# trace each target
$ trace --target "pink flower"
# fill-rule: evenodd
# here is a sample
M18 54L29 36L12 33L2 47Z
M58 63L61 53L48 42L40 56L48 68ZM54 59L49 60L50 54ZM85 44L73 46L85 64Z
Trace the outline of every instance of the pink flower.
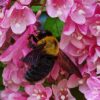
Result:
M97 5L95 0L91 1L83 0L82 1L74 0L76 1L70 0L71 1L67 0L62 0L64 1L56 0L48 0L46 5L47 13L52 17L58 17L63 21L65 21L69 15L70 18L71 16L72 21L73 21L77 24L81 25L86 23L88 17L90 17L94 15L95 11L95 9Z
M68 35L68 36L72 34L75 30L75 24L69 17L65 22L64 29L63 30L63 34ZM69 24L68 25L68 23L69 23Z
M5 67L3 71L3 76L2 74L3 78L3 82L5 86L6 87L7 87L12 90L15 91L17 91L21 85L25 85L24 84L22 84L26 82L24 78L24 77L26 70L25 66L22 64L19 65L21 66L16 66L15 63L14 65L12 61L11 63L10 63Z
M83 35L80 33L76 32L69 36L67 36L63 34L60 42L60 47L70 58L79 68L80 66L80 69L81 73L85 72L90 74L93 71L95 71L95 74L99 74L100 72L100 64L99 62L100 54L99 39L98 41L99 37L95 38L97 37L90 35L92 34ZM81 64L83 65L80 65ZM83 71L84 70L86 71Z
M72 11L71 9L71 13L70 16L73 21L78 24L85 24L88 17L89 17L93 16L95 11L96 5L96 1L92 2L86 1L88 0L83 0L82 2L77 0L76 1L74 5Z
M78 77L74 74L72 75L71 75L67 81L67 87L70 88L74 88L78 86L79 84L80 78Z
M29 51L28 44L29 40L28 42L29 33L30 35L33 31L33 26L31 27L29 27L26 32L17 39L16 38L16 42L12 45L6 50L5 50L1 56L0 55L0 59L2 62L6 62L7 64L7 65L4 70L3 73L3 79L4 85L12 89L12 90L16 90L18 89L20 85L25 85L22 83L26 83L24 76L27 68L25 66L21 60L22 57L26 55Z
M27 85L25 88L26 93L30 96L28 98L27 100L49 100L49 98L50 98L52 94L52 90L48 87L45 87L45 88L40 84L37 84L33 85Z
M89 23L89 29L92 35L97 36L99 36L100 38L100 13L98 16L98 14L94 16L89 20L88 25Z
M95 15L88 20L88 23L89 29L92 35L93 35L97 37L98 35L100 38L100 13L99 8L100 10L100 5L97 5L95 13Z
M98 46L94 46L88 51L91 52L87 60L88 70L88 71L92 72L90 71L96 70L96 72L94 73L99 74L100 72L100 68L99 70L100 66L100 62L99 64L100 60L99 57L100 59L100 47Z
M0 9L1 10L0 13L0 25L4 17L5 13L5 8L1 8L3 9Z
M93 35L94 33L96 35L96 32L94 31L98 30L97 34L98 33L100 33L99 30L99 17L100 17L99 15L95 15L94 17L94 11L92 15L90 14L88 14L92 16L88 18L84 13L86 13L86 12L82 10L84 8L82 6L82 9L80 8L78 7L79 8L76 9L76 7L74 8L73 8L75 11L72 10L71 15L70 13L70 17L67 18L65 22L64 28L63 32L64 31L63 33L67 35L70 35L74 33L75 31L75 29L80 31L83 35L87 35L88 33L88 28L89 30L88 25L90 28L90 32L91 30ZM97 20L98 22L98 23L97 27L94 25L97 24ZM90 27L94 26L94 28L94 29L92 28ZM98 29L95 29L95 28L98 28ZM95 6L94 8L96 8ZM78 12L77 10L77 9L78 9Z
M16 0L18 1L22 4L25 5L29 5L30 4L32 0Z
M70 35L74 33L76 31L74 30L78 30L84 35L86 35L88 31L88 24L87 23L83 24L79 25L81 24L77 24L69 17L68 17L65 22L65 23L63 31L64 34L69 36ZM69 24L68 25L68 23L69 23Z
M18 3L16 3L10 8L11 9L6 12L7 14L3 20L2 24L0 25L4 28L8 28L11 27L12 31L16 34L20 34L24 32L26 29L26 27L30 25L35 23L36 21L35 15L34 14L31 9L26 6L23 6Z
M1 48L4 43L6 39L6 33L8 29L4 29L0 28L0 46Z
M92 76L93 77L88 78L86 83L81 86L80 86L79 90L83 93L84 93L84 94L86 98L86 100L99 100L100 96L100 79L96 77Z
M10 2L10 0L0 0L0 6L2 7L7 6Z
M84 35L86 35L88 31L88 24L87 24L89 20L89 17L90 19L93 15L94 16L96 10L97 4L95 0L91 1L84 0L80 1L76 0L75 1L71 0L70 3L69 1L65 0L62 1L64 2L60 1L62 2L59 1L59 2L56 0L57 1L49 0L47 2L47 10L48 14L52 17L59 17L61 20L65 21L64 31L63 33L67 35L71 35L74 31L75 33L75 30L76 28L80 30L80 32ZM68 10L64 12L63 5L65 9L67 9L69 8L69 10ZM67 14L67 16L65 15L63 14ZM67 6L69 5L70 5L70 7ZM68 3L66 2L69 2L69 4ZM65 8L67 7L68 7L68 8ZM60 12L60 16L59 14Z
M78 32L74 32L72 35L68 36L67 36L63 34L60 42L60 48L67 54L71 57L71 56L75 58L73 59L77 59L78 62L76 63L80 64L84 61L85 61L88 55L89 49L91 46L95 45L96 41L95 37L93 37L85 36Z
M60 67L58 62L56 61L51 72L50 71L50 76L55 80L59 77Z
M12 60L15 62L16 61L21 59L24 54L24 51L27 49L28 51L27 47L28 49L27 45L28 47L28 40L29 34L33 32L32 30L31 32L31 27L29 27L25 33L20 37L19 37L15 43L13 45L9 46L9 48L5 51L4 51L0 57L0 61L4 62L8 62ZM26 52L27 52L27 51L26 50Z
M52 17L58 17L63 21L65 21L69 14L72 7L74 3L74 1L72 0L47 0L46 7L47 13Z
M52 88L55 98L54 100L75 100L75 99L71 94L67 86L67 81L68 80L64 79L60 81L57 86L55 85L52 86Z
M100 61L99 59L96 63L96 74L99 75L100 73Z
M9 89L6 89L2 91L0 95L0 99L3 100L27 100L27 94L23 92L16 92Z

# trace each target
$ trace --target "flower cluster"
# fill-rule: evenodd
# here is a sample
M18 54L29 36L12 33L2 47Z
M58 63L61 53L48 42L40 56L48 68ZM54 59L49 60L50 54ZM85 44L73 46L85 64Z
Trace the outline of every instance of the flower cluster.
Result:
M44 0L45 5L47 14L51 17L53 18L57 18L57 17L64 23L64 27L62 32L61 35L61 39L59 42L59 47L72 61L77 67L82 75L82 78L80 78L74 74L73 74L67 79L68 75L67 71L62 68L63 67L59 65L59 61L57 59L55 62L52 70L46 78L40 81L33 84L29 82L25 79L25 75L27 71L29 68L22 60L22 58L26 56L31 50L33 48L30 48L29 43L29 36L32 35L37 35L38 27L37 22L38 24L38 18L42 11L37 12L37 14L36 14L32 11L31 6L34 2L31 0L14 0L16 1L8 0L1 0L0 3L0 53L1 53L0 57L0 61L4 63L7 66L5 66L2 74L3 80L3 84L6 88L2 91L0 91L0 100L52 100L50 99L57 100L76 100L76 99L71 93L70 88L74 88L78 86L79 86L79 91L83 93L86 99L87 100L99 100L100 96L100 76L99 78L100 72L100 0ZM34 42L36 41L31 41Z
M79 83L80 90L85 96L87 100L99 100L99 95L100 97L99 91L99 87L98 87L100 79L99 74L100 76L100 1L98 0L47 0L47 11L50 16L54 18L54 17L58 17L65 23L61 38L60 44L60 48L77 64L83 76L83 80L80 80ZM92 88L94 87L95 89ZM95 80L95 84L94 82Z

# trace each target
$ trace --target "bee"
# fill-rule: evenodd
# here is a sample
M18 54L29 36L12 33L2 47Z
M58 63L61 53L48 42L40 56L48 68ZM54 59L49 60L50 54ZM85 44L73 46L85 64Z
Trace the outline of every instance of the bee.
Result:
M53 67L56 60L59 59L58 61L61 67L62 66L69 74L70 75L74 73L78 76L81 77L81 74L79 70L76 66L59 47L58 42L58 40L53 36L52 35L49 31L40 31L40 32L37 36L31 35L29 38L29 44L32 49L26 56L22 59L24 63L26 63L29 67L29 68L26 73L25 75L25 79L30 82L36 82L41 80L45 78L51 71ZM32 40L36 42L36 44L34 44L33 45Z

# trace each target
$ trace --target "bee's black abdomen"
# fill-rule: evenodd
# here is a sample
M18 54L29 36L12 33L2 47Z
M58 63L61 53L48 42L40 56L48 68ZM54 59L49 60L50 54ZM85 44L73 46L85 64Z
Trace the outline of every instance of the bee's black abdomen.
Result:
M51 55L46 54L42 54L38 60L37 64L34 66L33 64L31 67L26 73L25 77L26 79L27 80L31 82L39 81L46 77L52 69L53 66L55 61L56 57Z

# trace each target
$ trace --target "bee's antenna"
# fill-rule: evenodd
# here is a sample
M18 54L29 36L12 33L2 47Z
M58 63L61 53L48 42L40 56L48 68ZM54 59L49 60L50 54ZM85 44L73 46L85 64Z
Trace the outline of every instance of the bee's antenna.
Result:
M29 47L34 49L35 47L36 49L36 44L38 40L33 34L31 34L28 39L29 41Z
M31 34L28 39L31 41L33 40L34 41L37 43L38 39L35 37L37 36L35 36L32 34Z
M40 30L38 33L38 37L37 35L38 39L41 39L47 36L52 36L52 33L50 31L46 30Z

